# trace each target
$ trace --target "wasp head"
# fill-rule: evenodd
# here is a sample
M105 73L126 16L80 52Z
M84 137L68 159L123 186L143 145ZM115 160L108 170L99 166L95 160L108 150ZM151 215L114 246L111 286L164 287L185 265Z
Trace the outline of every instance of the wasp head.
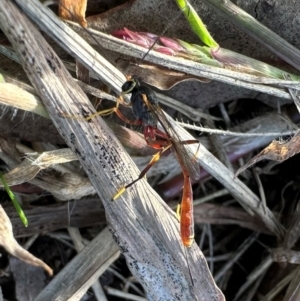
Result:
M129 77L126 82L122 85L122 95L128 94L134 92L134 90L136 90L140 87L140 83L137 77L132 77L134 76L130 77Z

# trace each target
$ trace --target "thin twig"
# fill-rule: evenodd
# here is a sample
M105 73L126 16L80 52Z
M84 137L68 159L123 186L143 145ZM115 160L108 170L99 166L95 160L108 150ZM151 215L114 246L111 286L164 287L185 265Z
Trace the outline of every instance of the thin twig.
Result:
M244 133L240 132L235 132L228 130L213 129L185 123L177 121L178 125L179 125L187 129L195 130L196 131L203 132L211 134L224 135L224 136L245 137L269 137L290 136L295 134L300 130L295 130L279 132L268 132L264 133L256 132L248 132Z

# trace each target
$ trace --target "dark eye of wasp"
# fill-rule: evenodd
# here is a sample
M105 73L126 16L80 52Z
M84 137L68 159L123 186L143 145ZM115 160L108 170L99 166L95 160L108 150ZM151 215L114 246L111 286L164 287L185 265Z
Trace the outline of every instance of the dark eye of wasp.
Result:
M133 88L137 88L138 84L136 80L132 79L127 81L122 85L122 90L124 94L132 93L131 92L135 89Z

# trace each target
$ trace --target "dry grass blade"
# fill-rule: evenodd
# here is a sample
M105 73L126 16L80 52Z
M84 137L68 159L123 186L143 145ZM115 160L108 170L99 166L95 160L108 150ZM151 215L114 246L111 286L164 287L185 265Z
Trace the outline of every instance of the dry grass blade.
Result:
M73 226L86 227L93 225L106 223L104 210L101 206L101 201L98 199L93 198L93 199L69 202L65 202L59 206L47 207L46 212L43 206L29 208L24 210L28 220L28 226L26 229L20 222L19 217L13 207L5 208L6 212L10 219L14 229L14 233L15 237L24 237L36 234L36 233L41 234Z
M239 289L233 301L238 301L248 288L253 286L253 282L257 281L260 277L262 277L269 268L271 266L272 262L271 256L268 256L261 264L260 266L256 267L256 269L248 276L247 280Z
M216 281L219 281L222 276L222 274L230 270L231 267L233 266L234 262L238 261L238 260L246 251L251 245L253 243L257 240L258 236L258 235L256 232L249 237L242 243L237 251L232 255L231 260L226 263L223 267L215 276Z
M284 301L295 301L299 300L300 296L300 286L299 279L300 267L296 268L295 273L294 270L291 274L292 277L293 275L293 278L288 288L285 296L283 300Z
M13 186L29 181L34 178L35 178L38 173L42 170L47 168L55 164L60 164L72 161L78 159L70 149L59 149L61 150L45 152L41 154L28 154L26 159L18 166L5 175L5 178L9 186ZM0 187L4 187L1 183Z
M174 215L143 180L132 188L118 202L111 202L111 197L123 183L129 182L137 176L137 172L128 156L116 141L108 127L100 118L87 122L64 118L62 114L82 117L86 114L93 114L94 110L84 94L74 83L72 78L64 68L58 57L45 42L39 33L24 16L20 14L11 1L4 1L1 10L1 27L9 38L18 54L22 59L23 66L45 105L54 123L71 148L78 156L104 204L113 236L122 250L133 273L142 283L149 297L155 300L224 300L223 296L216 286L210 274L203 256L199 249L195 244L186 251L183 247L179 237L178 222ZM17 1L25 11L32 2L36 6L30 13L38 15L41 4L37 1ZM55 290L61 289L61 281L55 279L56 284L50 287ZM192 286L190 275L187 265L187 259L189 263L195 286ZM80 45L85 48L91 53L90 49L81 40ZM96 58L91 56L94 67ZM50 300L45 297L39 300ZM48 18L47 22L52 23Z
M208 151L201 144L199 151L197 151L197 146L192 146L186 146L191 148L190 153L197 154L199 164L207 171L213 176L221 183L222 183L244 208L254 212L259 215L266 225L275 235L281 239L283 238L284 230L269 208L264 209L263 205L259 199L247 186L237 179L234 178L234 174L229 170ZM182 139L183 140L191 140L192 136L184 131L173 121L169 119Z
M100 276L119 256L120 254L118 247L112 239L108 229L107 228L99 234L55 277L41 293L37 297L34 301L55 300L79 300L85 294L87 290Z
M44 174L37 174L41 169L41 167L37 166L26 160L21 163L20 158L21 153L33 153L33 151L20 144L16 145L15 141L4 139L0 137L0 158L13 170L7 174L8 178L9 184L18 184L30 179L29 183L37 186L51 193L56 197L61 200L79 199L86 196L86 195L95 194L95 190L88 178L85 176L79 175L74 172L72 173L64 168L60 168L64 172L56 175L46 173ZM69 159L74 160L74 154L70 154L70 150L68 149L61 152L66 154ZM59 169L59 165L54 165L52 169ZM59 161L61 160L65 161L66 159L60 157ZM67 171L68 175L64 175ZM17 150L20 149L20 152Z
M18 107L21 109L35 113L40 115L46 118L50 118L42 103L33 95L15 85L8 83L2 83L0 86L0 100L1 104L12 105L13 102L15 107L20 103L22 103L22 107Z
M289 249L293 248L297 241L298 241L300 233L300 214L297 212L296 216L295 216L293 221L292 221L290 226L288 230L287 229L287 233L283 242L283 246L287 249Z
M72 228L70 227L69 226L68 231L75 247L78 253L84 249L85 245L83 242L83 239L78 228ZM107 299L100 283L97 279L93 285L92 283L93 294L94 292L95 298L99 301L107 301Z
M242 209L231 207L227 207L208 203L207 204L203 204L195 206L194 211L195 224L207 224L205 223L220 225L231 225L235 224L240 226L244 228L251 229L251 230L263 233L271 234L270 230L266 227L264 223L256 216L252 216L250 215Z
M129 294L131 293L127 293L111 288L107 287L109 288L106 289L108 294L112 296L116 296L120 298L123 298L128 300L137 301L147 301L147 299L142 297L139 297L135 295Z
M52 269L46 264L41 260L37 258L20 246L13 236L12 226L10 221L4 210L0 204L0 244L12 255L32 265L38 266L41 267L51 276L53 273Z
M298 271L297 267L296 269L292 270L289 274L276 284L269 292L269 293L262 298L262 301L270 301L274 300L275 296L277 296L292 280L293 279L297 279L296 274L297 276ZM292 299L287 299L290 301L296 301L297 299L296 297L294 300L292 296Z
M168 68L169 68L192 75L209 79L215 80L239 87L243 87L252 90L288 99L292 99L292 96L281 87L290 87L298 90L299 83L296 81L289 81L264 77L251 75L211 66L165 55L154 51L150 51L145 60L152 63ZM100 45L109 50L118 51L126 55L137 58L141 58L146 50L139 46L134 45L97 31L90 29L89 30L93 36L95 36ZM90 37L86 37L86 32L81 32L91 43L95 43ZM78 24L72 24L77 27L77 29L82 31L82 28L78 28Z

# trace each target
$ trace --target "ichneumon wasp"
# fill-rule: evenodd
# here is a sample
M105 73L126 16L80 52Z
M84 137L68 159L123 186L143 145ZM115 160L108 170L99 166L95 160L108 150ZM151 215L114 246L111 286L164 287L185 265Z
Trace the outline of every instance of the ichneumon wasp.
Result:
M197 140L193 140L181 141L181 140L162 110L159 105L155 93L149 87L142 85L137 77L131 77L122 85L122 94L127 94L131 93L131 104L134 115L137 119L133 124L142 124L144 137L148 145L160 151L152 157L153 158L140 174L138 178L123 187L117 192L113 198L115 201L128 188L145 176L149 169L159 160L162 153L171 148L173 151L180 165L184 176L183 191L180 207L180 231L183 244L188 247L192 244L194 237L193 204L193 193L191 185L191 178L197 181L200 177L200 169L194 154L188 152L184 145L190 144L199 143ZM120 111L116 108L114 110L121 119L128 121L122 115ZM164 131L161 131L158 127L158 123L160 123Z

